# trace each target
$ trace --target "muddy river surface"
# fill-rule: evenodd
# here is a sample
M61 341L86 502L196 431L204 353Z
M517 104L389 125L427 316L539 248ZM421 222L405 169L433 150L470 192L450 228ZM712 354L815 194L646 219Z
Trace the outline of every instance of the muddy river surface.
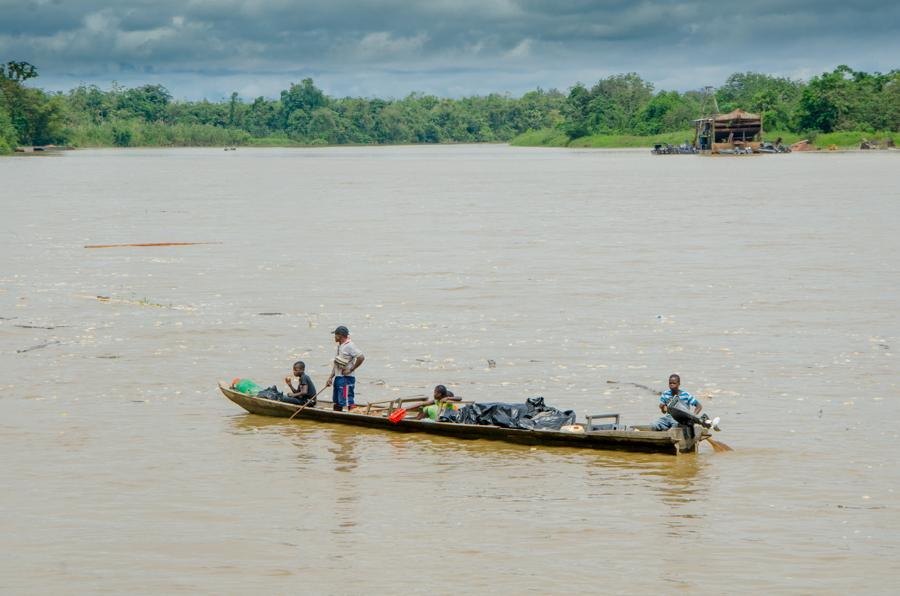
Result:
M900 472L897 467L900 327L900 153L792 155L739 158L651 157L648 151L567 151L484 145L391 148L110 150L0 159L0 462L0 591L11 593L653 593L891 593L900 583ZM281 386L293 360L304 359L315 382L324 384L333 350L331 329L344 323L368 358L358 374L359 402L423 394L441 382L466 399L515 402L534 395L580 414L619 411L626 423L646 423L658 417L655 394L672 371L722 424L721 438L735 451L675 457L521 447L482 441L462 441L250 416L222 397L215 382L241 376ZM85 244L211 242L181 247L86 249Z

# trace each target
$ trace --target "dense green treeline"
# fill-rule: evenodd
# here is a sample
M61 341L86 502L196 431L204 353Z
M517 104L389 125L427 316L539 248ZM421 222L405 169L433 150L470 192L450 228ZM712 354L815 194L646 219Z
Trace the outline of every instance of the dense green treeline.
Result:
M608 77L590 88L578 83L571 88L563 107L564 122L559 128L570 140L590 135L654 135L692 128L691 121L702 113L710 113L716 104L721 114L737 108L763 114L765 129L797 132L880 131L900 131L900 69L887 74L858 72L841 65L835 71L814 77L808 82L750 72L732 74L715 93L715 105L712 96L699 91L654 93L652 85L633 73Z
M18 85L18 95L32 94L30 105L54 104L55 114L64 120L64 125L47 130L24 124L31 120L17 107L13 112L22 116L17 130L20 144L68 143L80 146L214 145L233 144L377 144L506 141L528 129L554 126L560 121L559 110L565 98L560 92L537 90L517 98L496 94L458 99L444 99L428 95L412 94L400 100L327 97L309 78L284 90L278 100L259 97L250 102L242 102L235 93L223 102L196 101L174 101L168 91L160 85L148 85L127 89L115 86L107 92L95 86L80 86L66 93L49 96L37 90Z
M32 64L11 61L0 67L0 153L9 151L17 145L70 144L78 146L177 146L321 144L379 144L506 141L516 138L517 144L604 146L624 143L644 145L648 136L663 142L680 141L690 134L693 119L712 110L712 96L702 91L659 91L635 73L610 76L589 87L578 82L565 93L537 89L518 98L497 94L450 99L415 93L396 100L326 96L309 78L290 86L275 99L260 97L246 103L235 93L223 101L176 101L162 85L144 85L136 88L80 86L66 93L47 93L25 83L38 75ZM866 74L842 65L807 82L751 72L734 74L714 93L720 113L739 108L764 114L765 129L797 134L838 133L844 131L900 131L900 71Z

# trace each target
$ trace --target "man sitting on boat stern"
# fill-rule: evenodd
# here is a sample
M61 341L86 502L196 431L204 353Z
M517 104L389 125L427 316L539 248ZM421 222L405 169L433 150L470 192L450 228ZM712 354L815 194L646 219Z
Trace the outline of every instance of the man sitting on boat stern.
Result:
M676 421L668 412L666 404L676 396L682 404L689 408L693 408L694 414L699 415L702 409L701 403L693 396L690 393L680 390L680 376L677 374L671 374L668 381L669 389L661 394L659 400L659 406L660 410L664 415L651 425L651 430L658 431L666 430L679 425Z
M316 388L312 380L305 372L305 363L301 361L293 363L293 368L292 375L285 377L285 382L288 388L285 401L299 405L303 405L316 396ZM298 379L296 388L294 387L293 382L294 376ZM309 405L314 406L315 400Z
M337 349L332 372L325 387L333 385L333 411L342 411L345 406L350 410L355 407L354 397L356 380L353 372L363 364L365 357L361 350L355 346L349 337L349 331L346 326L340 325L334 331L334 337L337 344Z

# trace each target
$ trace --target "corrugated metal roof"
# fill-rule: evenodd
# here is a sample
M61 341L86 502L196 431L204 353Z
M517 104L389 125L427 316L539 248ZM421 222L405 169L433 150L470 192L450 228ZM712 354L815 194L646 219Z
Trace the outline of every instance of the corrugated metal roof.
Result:
M716 117L716 121L745 120L759 120L761 115L750 113L740 109L736 109L731 112L719 115Z

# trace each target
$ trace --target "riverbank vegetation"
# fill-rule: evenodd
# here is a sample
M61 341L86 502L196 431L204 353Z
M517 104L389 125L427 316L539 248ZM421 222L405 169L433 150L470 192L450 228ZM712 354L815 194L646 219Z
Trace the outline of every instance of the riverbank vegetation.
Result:
M654 92L653 86L633 73L608 77L590 88L578 83L570 89L562 108L562 122L554 127L524 133L510 141L515 145L587 147L644 147L659 143L679 144L693 138L692 121L701 114L709 114L716 105L720 114L738 108L762 114L767 137L790 142L806 138L822 146L858 146L863 139L884 139L900 131L900 69L887 74L858 72L841 65L833 71L814 77L808 82L756 73L738 73L731 75L713 95L700 91L677 92L673 91Z
M18 145L71 145L80 147L191 146L247 145L252 146L505 142L523 146L584 147L646 147L656 143L679 144L693 137L692 120L713 109L712 95L703 91L658 91L634 72L606 77L590 87L577 83L566 92L537 89L519 97L497 94L450 99L415 93L400 99L329 97L309 79L288 86L277 99L261 97L246 102L236 94L217 102L175 100L163 85L150 85L128 88L113 84L109 90L86 84L64 93L49 93L30 85L39 72L25 61L0 64L0 153L8 152ZM807 137L821 145L853 146L865 139L884 138L900 131L900 69L886 74L859 72L842 65L807 82L757 73L735 73L714 93L720 113L738 108L763 114L767 138L781 137L787 142Z

